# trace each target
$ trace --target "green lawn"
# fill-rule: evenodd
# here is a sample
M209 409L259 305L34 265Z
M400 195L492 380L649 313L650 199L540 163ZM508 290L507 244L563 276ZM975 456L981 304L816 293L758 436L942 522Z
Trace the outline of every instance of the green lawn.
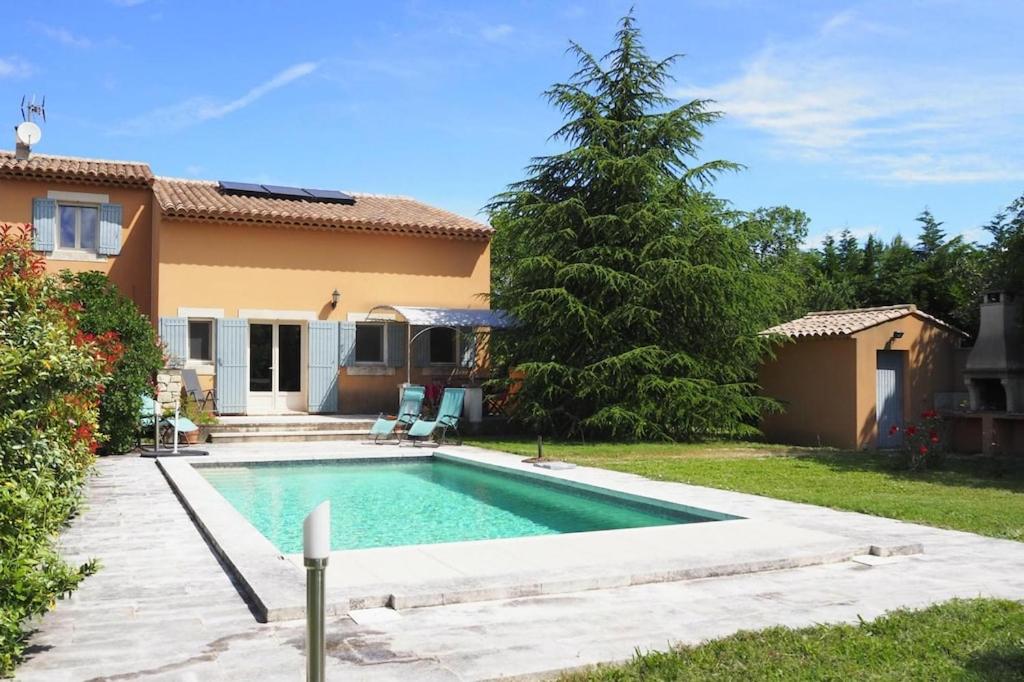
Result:
M894 611L870 623L810 627L798 630L776 627L757 632L743 632L694 647L681 647L669 652L643 654L625 665L600 667L564 676L562 682L598 682L714 680L1024 680L1024 605L1002 600L956 600L919 611Z
M647 443L637 444L609 444L545 443L544 455L582 464L637 474L656 480L677 481L832 507L1009 539L1024 541L1024 466L1001 468L986 460L950 457L941 470L918 473L901 471L892 455L740 443L684 444ZM536 454L536 442L528 439L476 439L473 444L528 456Z

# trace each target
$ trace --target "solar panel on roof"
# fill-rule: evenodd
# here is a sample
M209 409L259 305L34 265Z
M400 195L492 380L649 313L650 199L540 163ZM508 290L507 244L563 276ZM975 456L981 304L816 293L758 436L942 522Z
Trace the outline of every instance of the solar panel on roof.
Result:
M288 186L266 185L262 187L272 196L277 198L310 199L311 195L301 188Z
M355 198L345 193L336 190L332 190L305 188L305 191L315 198L320 201L335 203L350 204L355 204Z
M219 188L223 191L228 193L258 195L266 195L267 191L260 185L252 183L248 183L225 181L219 181Z

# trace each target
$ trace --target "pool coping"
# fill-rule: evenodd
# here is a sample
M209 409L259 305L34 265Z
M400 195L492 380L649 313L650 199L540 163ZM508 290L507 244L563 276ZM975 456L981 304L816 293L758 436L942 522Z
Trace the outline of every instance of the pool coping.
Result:
M390 448L380 451L311 454L293 453L247 457L235 455L155 460L172 489L249 602L258 620L265 622L301 618L305 611L304 571L300 556L283 554L203 478L197 468L295 462L374 460L437 457L613 496L739 517L711 522L552 535L332 552L328 567L327 614L342 615L353 609L386 606L398 609L454 603L563 593L655 582L679 581L839 562L864 554L901 554L922 552L920 545L903 543L897 546L874 545L860 537L847 537L739 515L737 509L704 509L685 503L685 486L661 486L655 495L627 481L611 481L604 470L581 467L565 470L541 469L521 462L519 456L481 451L413 453ZM517 569L497 568L511 561Z

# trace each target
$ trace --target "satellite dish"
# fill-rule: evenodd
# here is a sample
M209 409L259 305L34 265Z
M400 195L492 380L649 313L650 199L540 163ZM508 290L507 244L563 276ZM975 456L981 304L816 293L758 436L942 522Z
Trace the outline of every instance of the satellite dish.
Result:
M25 145L31 146L37 143L41 140L42 132L40 128L36 123L29 121L24 121L16 127L16 135L19 142Z

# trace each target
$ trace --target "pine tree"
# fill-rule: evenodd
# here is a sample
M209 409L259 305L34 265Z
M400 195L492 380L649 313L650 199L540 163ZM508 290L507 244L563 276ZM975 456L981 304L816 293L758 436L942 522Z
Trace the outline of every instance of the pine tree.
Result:
M925 208L915 220L920 224L920 232L917 252L924 260L941 249L946 239L945 231L941 227L943 223L937 221L928 208Z
M600 59L573 43L570 49L581 65L569 82L555 85L545 94L566 118L553 137L568 148L562 153L533 159L525 178L494 199L488 209L497 228L493 303L511 312L521 324L494 346L499 361L520 369L525 377L516 396L516 417L535 428L569 436L678 439L753 433L758 415L772 403L758 396L751 379L769 346L757 333L776 320L785 302L769 275L759 268L746 233L730 226L735 218L709 190L716 174L738 168L727 161L698 161L703 129L720 117L704 99L675 105L663 93L677 55L656 62L647 55L631 14L622 19L613 50Z

